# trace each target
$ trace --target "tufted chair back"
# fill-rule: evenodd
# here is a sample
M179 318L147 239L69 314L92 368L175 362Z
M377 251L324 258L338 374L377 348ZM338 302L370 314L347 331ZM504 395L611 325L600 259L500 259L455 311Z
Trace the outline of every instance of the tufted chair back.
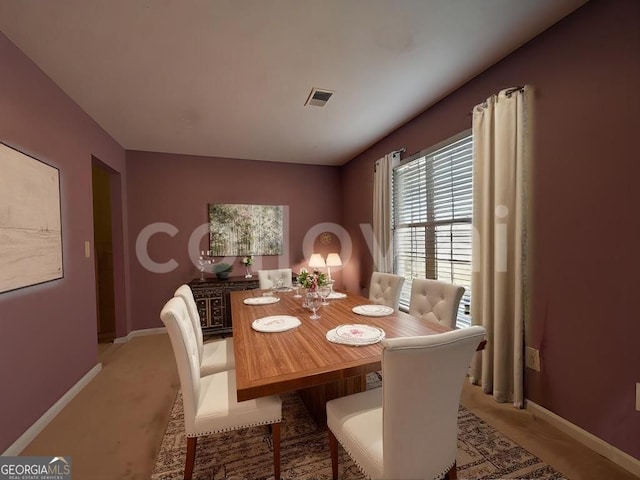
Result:
M203 354L203 337L202 328L200 322L200 318L194 296L191 289L187 284L183 284L175 291L174 296L178 296L182 297L186 305L188 316L192 324L196 338L198 349L199 360L201 361Z
M200 366L197 342L185 302L181 297L172 297L165 305L161 312L160 316L167 329L176 359L184 404L184 420L187 434L193 433L198 401L200 394Z
M401 276L389 273L373 272L371 279L369 291L369 298L374 304L386 305L397 310L399 305L399 301L402 288L405 278Z
M421 279L415 278L412 283L409 310L409 314L418 318L436 321L445 325L452 329L456 328L456 318L460 300L465 290L464 287L440 281L429 279Z
M285 269L263 270L258 270L259 286L260 289L267 289L274 288L277 284L278 280L282 280L282 287L292 287L292 268L283 268Z

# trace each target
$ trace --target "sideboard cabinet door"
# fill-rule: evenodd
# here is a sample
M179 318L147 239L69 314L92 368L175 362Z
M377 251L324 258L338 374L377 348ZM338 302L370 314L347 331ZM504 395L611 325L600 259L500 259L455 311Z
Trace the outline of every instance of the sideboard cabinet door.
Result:
M201 324L204 335L225 334L232 334L232 328L231 309L229 295L231 291L255 289L259 287L259 282L257 278L229 277L228 279L206 278L205 280L195 279L188 283L193 293L197 306Z

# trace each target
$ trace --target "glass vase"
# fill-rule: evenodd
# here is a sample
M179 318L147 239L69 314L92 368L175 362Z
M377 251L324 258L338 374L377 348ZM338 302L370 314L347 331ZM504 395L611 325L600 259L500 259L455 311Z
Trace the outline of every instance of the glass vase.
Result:
M317 290L309 290L306 295L306 299L308 307L312 312L312 314L309 318L314 320L321 319L320 315L317 315L317 311L321 305L321 299L320 295Z
M246 266L246 271L245 278L252 278L252 276L251 271L249 266Z

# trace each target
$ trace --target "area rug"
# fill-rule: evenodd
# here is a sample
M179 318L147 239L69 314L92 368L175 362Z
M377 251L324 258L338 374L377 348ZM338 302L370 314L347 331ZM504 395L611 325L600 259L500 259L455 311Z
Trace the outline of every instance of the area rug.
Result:
M559 480L565 478L552 468L461 406L459 410L458 426L459 430L457 463L459 479L480 480L513 479ZM273 479L273 458L271 440L267 427L256 427L198 439L193 479L204 480L264 480ZM325 480L331 478L331 465L326 431L319 432L297 393L282 395L283 405L283 420L281 426L281 478L287 480ZM182 396L178 393L162 444L153 469L152 480L175 480L183 478L186 444L184 432ZM340 447L340 462L339 471L341 480L361 480L366 479ZM368 377L368 388L376 388L381 383L374 373Z

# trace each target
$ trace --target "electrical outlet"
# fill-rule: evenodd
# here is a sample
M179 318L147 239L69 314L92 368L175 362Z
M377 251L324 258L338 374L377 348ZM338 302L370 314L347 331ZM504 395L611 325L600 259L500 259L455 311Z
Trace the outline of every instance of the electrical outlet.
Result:
M640 411L640 383L636 383L636 403L635 407L636 411Z
M531 347L526 347L525 353L526 353L525 363L526 367L534 370L540 372L541 370L539 350Z

